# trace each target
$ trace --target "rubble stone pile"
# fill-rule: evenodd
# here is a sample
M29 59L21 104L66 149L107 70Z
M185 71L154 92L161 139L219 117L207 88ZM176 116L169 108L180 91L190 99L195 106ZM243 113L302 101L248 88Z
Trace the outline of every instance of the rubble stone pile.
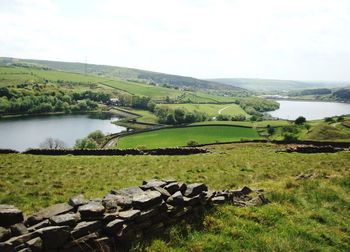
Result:
M30 216L25 217L20 209L10 205L0 205L0 252L13 251L118 251L124 246L154 233L163 231L167 226L183 220L199 218L204 209L214 205L228 203L238 206L261 205L268 203L261 190L252 190L248 187L238 190L210 191L204 183L185 184L172 179L158 180L143 181L143 185L121 189L114 189L102 198L89 200L85 199L83 195L77 195L69 199L68 203L62 203L50 206Z

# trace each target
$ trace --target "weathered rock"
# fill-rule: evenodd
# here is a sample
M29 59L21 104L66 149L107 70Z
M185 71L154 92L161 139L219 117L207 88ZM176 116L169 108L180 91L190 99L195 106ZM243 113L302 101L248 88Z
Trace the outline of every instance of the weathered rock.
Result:
M142 211L140 215L136 220L136 222L141 223L139 222L144 222L151 218L153 216L157 215L159 212L159 207L153 207L153 208Z
M102 222L104 223L108 223L118 218L118 217L117 213L106 213L103 215Z
M163 181L167 184L173 183L178 181L177 180L172 178L168 178L166 179L162 179L162 181Z
M36 237L36 238L30 240L26 242L26 245L32 250L30 251L36 252L41 251L43 247L43 242L41 238L40 237Z
M180 192L183 194L186 192L187 186L185 183L178 183Z
M38 212L32 216L28 217L28 218L26 221L26 223L30 226L34 225L44 220L44 219L48 219L56 215L58 215L66 213L73 210L73 206L70 205L66 203L59 203L61 204L56 204L43 209Z
M118 213L118 216L122 219L129 221L134 219L138 217L139 215L140 217L141 211L139 210L129 210L125 211L122 211Z
M122 208L127 209L131 207L132 203L132 198L131 196L121 195L111 194L107 194L102 200L102 204L104 205L107 210L115 210L114 212L119 210L119 208Z
M19 236L13 237L6 241L6 243L11 245L13 248L25 243L26 242L29 240L34 238L38 236L39 234L35 232L31 232L33 233L29 233Z
M9 205L0 205L0 226L4 226L3 227L12 225L23 221L23 215L21 211L17 208L15 206Z
M34 225L29 227L28 230L30 232L32 232L41 228L46 227L50 225L50 221L47 219L44 220Z
M96 244L96 247L101 251L106 252L110 252L117 251L116 243L115 242L113 238L109 237L103 237L94 240Z
M92 219L96 217L102 217L105 210L105 208L101 203L95 202L90 202L87 204L83 205L78 208L78 212L80 213L81 219L85 220L88 219Z
M197 205L201 203L202 198L204 198L204 196L200 194L198 195L197 195L191 198L187 197L183 197L184 201L184 205L186 206L190 206Z
M50 227L45 227L40 229L36 231L40 236L43 241L43 248L46 249L53 249L57 248L61 246L67 242L70 236L69 227L67 226L48 226Z
M50 219L55 225L62 226L72 226L76 225L76 224L80 219L80 218L79 214L73 213L66 213L68 214L64 214L51 217L51 219Z
M111 193L116 195L120 195L132 197L137 194L139 194L143 192L143 190L139 187L127 187L129 188L119 189L118 190L114 189L111 192Z
M29 233L28 232L28 230L26 226L22 223L19 223L15 224L10 227L12 235L13 236L19 236L25 234Z
M18 248L20 247L16 248L15 247L16 251L21 252L31 252L33 251L29 248L24 247L20 249Z
M97 231L102 228L102 224L101 221L92 221L88 222L84 221L79 223L78 223L71 232L71 236L75 239L76 239L89 234Z
M171 196L171 194L165 189L161 187L154 187L153 189L161 193L162 198L165 200Z
M61 252L76 252L95 251L106 251L104 250L96 250L99 248L94 245L96 245L94 241L96 239L98 239L99 235L98 233L91 233L67 243L67 244L64 245L62 249L58 250Z
M4 241L10 238L11 236L11 230L8 228L0 227L0 242Z
M143 186L142 184L141 189L146 190L151 189L155 187L162 187L166 185L167 183L163 181L155 179L153 179L151 180L143 181Z
M80 206L88 203L88 202L87 198L86 200L83 194L78 194L80 195L76 195L70 198L68 203L75 208L79 207Z
M124 223L124 220L120 219L115 219L115 220L107 224L105 228L106 233L112 236L117 234L122 228Z
M213 197L211 200L212 203L217 204L222 204L226 202L226 200L224 196L216 196L218 197Z
M180 188L178 184L179 183L174 182L169 184L168 183L165 187L164 185L164 189L165 189L171 194L173 194L179 190Z
M251 193L252 192L253 192L251 189L245 186L241 189L241 193L244 195L247 195Z
M143 209L148 208L154 205L161 203L162 201L161 193L160 193L157 191L146 191L141 194L135 195L133 198L133 207L136 209Z
M195 184L191 184L187 185L187 188L184 194L184 196L189 197L195 196L203 192L203 191L207 191L208 189L206 185L202 183L193 183Z
M180 191L178 191L176 192L168 198L166 202L167 202L167 204L175 206L179 205L183 205L184 204L184 200L183 196Z

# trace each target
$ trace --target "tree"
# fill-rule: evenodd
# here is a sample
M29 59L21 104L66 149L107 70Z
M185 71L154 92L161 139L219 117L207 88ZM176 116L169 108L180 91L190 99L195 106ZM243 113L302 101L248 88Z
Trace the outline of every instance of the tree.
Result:
M199 143L194 140L191 140L187 142L187 146L192 147L197 146Z
M267 127L267 131L269 135L273 135L275 131L275 128L269 125Z
M97 130L95 131L90 133L87 137L97 142L101 141L105 136L103 132L101 130Z
M304 124L306 122L306 118L302 116L299 116L294 122L295 124L300 125Z
M93 139L86 137L85 138L76 140L76 143L74 147L76 149L96 149L98 146L96 142Z
M50 138L45 139L39 146L41 149L63 149L67 147L67 145L62 140L58 139L54 139L50 137Z

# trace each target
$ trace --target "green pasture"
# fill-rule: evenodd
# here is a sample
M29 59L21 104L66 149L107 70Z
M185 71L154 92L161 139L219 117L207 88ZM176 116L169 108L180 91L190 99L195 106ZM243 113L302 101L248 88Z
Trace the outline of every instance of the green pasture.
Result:
M203 144L219 142L239 141L242 139L248 140L249 139L259 139L259 136L255 129L230 126L200 126L196 127L170 128L128 135L118 139L117 148L123 149L140 147L151 148L186 146L189 141L194 141L199 144Z

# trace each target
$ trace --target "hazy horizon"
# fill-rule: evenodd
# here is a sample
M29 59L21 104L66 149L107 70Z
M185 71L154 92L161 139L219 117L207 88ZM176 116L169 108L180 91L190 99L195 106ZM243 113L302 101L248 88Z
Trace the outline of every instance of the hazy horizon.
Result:
M226 78L245 78L281 80L347 82L350 80L348 68L350 64L350 31L350 2L343 0L308 1L246 0L226 1L222 0L186 1L167 2L158 0L150 1L118 1L104 0L100 1L36 0L0 0L0 19L5 36L0 37L1 54L7 57L84 63L87 56L87 63L125 67L205 79Z

